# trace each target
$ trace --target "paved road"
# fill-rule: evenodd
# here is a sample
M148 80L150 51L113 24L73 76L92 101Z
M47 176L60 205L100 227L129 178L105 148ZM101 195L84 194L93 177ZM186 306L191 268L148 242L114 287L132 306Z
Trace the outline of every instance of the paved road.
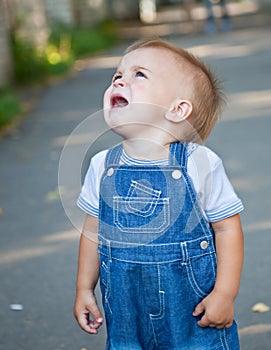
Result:
M111 77L112 67L123 48L122 45L109 53L109 58L95 60L81 66L81 70L67 79L45 89L37 106L19 126L0 141L0 206L1 210L0 223L1 240L0 253L0 349L11 350L58 350L62 349L73 350L102 350L105 336L103 329L98 337L85 335L77 326L72 315L76 269L77 247L79 235L66 216L57 194L59 158L65 141L75 127L88 116L101 108L102 94ZM225 79L229 100L228 110L215 129L208 143L224 160L229 175L246 208L242 216L246 243L246 258L240 293L236 303L236 312L239 320L242 350L271 350L271 313L251 313L251 306L260 301L271 306L270 250L271 238L270 202L271 188L270 166L271 94L270 80L271 64L270 28L238 30L228 34L184 36L173 36L171 40L198 53L219 72L220 76ZM20 303L25 308L21 311L11 311L9 305L13 303Z

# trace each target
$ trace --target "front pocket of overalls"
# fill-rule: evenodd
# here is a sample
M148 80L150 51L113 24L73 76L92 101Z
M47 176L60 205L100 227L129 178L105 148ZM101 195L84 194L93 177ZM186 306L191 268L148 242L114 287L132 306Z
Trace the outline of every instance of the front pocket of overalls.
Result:
M127 194L125 197L119 196L114 196L113 200L114 222L115 224L121 232L130 233L154 233L158 234L163 232L170 224L170 217L169 198L161 198L161 191L153 188L151 184L146 181L136 181L132 180Z
M213 252L200 256L189 259L186 264L186 267L188 275L188 279L191 287L198 297L203 298L207 296L212 290L214 286L216 278L216 254Z
M150 200L150 198L138 197L132 198L114 197L113 207L114 209L114 222L120 231L126 233L151 233L158 234L163 232L170 226L170 213L169 198L158 198Z

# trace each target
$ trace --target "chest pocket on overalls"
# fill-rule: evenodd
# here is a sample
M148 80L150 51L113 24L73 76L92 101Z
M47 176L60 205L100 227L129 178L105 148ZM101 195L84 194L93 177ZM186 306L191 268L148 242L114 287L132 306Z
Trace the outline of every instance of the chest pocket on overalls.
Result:
M120 231L127 233L151 233L158 234L166 230L170 224L169 198L162 198L162 191L153 188L149 182L145 180L136 181L132 180L126 197L122 197L116 196L113 198L114 218L115 225L119 228Z

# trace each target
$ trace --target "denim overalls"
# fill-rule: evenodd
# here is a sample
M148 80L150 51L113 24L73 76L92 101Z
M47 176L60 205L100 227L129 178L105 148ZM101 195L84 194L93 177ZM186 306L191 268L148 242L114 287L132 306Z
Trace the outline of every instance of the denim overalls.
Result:
M168 166L137 166L119 165L122 149L121 145L109 150L105 162L105 171L102 177L100 187L99 245L100 261L100 282L107 325L108 335L106 349L115 350L238 350L239 345L236 322L229 329L202 328L197 325L198 318L192 315L195 306L212 291L215 282L216 260L213 232L209 224L204 217L198 203L193 186L187 172L187 152L185 143L172 143L170 147L169 162Z

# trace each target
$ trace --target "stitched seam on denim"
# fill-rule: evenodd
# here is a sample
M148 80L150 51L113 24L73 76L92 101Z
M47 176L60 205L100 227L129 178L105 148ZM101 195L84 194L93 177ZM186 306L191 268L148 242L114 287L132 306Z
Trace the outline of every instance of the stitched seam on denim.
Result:
M182 257L183 262L182 265L186 265L187 263L187 258L188 260L186 245L188 243L184 242L181 242L180 247L181 247Z
M187 143L177 142L173 144L172 145L172 150L171 155L173 164L178 164L183 168L185 168L187 165Z
M211 259L212 268L213 270L213 272L216 276L216 268L217 258L215 248L213 253L214 255L214 259Z
M203 257L206 256L211 255L215 253L215 251L209 251L207 252L203 252L202 254L194 255L189 256L189 259L192 260L195 258Z
M169 159L169 163L170 165L174 165L178 164L180 166L184 166L186 165L184 161L183 163L183 158L182 158L185 145L184 143L176 142L171 144Z
M154 212L158 204L167 205L168 205L169 199L170 198L164 198L160 199L154 198L151 201L150 198L138 197L128 197L130 198L124 197L114 196L113 199L113 203L116 203L119 210L120 205L123 204L128 213L130 213L141 217L146 218L152 215ZM144 204L147 208L144 210L138 209L132 204Z
M131 260L119 257L114 256L113 255L112 260L115 260L129 263L142 264L165 264L178 261L183 262L183 266L184 265L186 264L186 260L185 260L181 257L173 259L169 259L157 261L149 261L135 260L137 259ZM199 255L191 257L190 259L193 260L194 257L201 257L214 254L214 252L209 252L211 253L204 253L203 255ZM100 252L100 254L106 256L103 252Z
M168 246L179 246L180 244L180 242L176 242L172 243L168 243L152 244L148 244L149 247L153 247ZM145 244L131 243L127 243L127 246L133 245L137 247L140 246L145 246ZM99 238L107 242L109 242L109 240L104 237L100 234L99 233ZM113 242L117 244L121 244L125 246L126 244L123 242L119 241L115 241ZM196 241L200 239L196 239L192 241Z
M168 163L170 166L174 166L177 162L178 164L178 160L177 160L175 155L176 153L176 143L172 143L170 146L170 150Z
M131 182L131 190L133 194L135 190L141 190L141 191L146 193L152 196L154 196L158 198L161 196L162 191L153 189L152 187L149 187L137 181L133 180ZM127 196L129 197L130 190L130 188Z
M156 172L166 172L170 173L175 170L180 170L181 172L182 168L179 166L181 165L165 166L160 166L162 167L154 166L143 166L145 167L137 166L129 166L123 165L119 166L113 165L111 165L106 168L106 169L111 168L111 167L118 170L116 171L122 171L137 172L147 171Z
M188 275L188 280L189 278L191 288L193 289L196 294L197 295L201 298L206 296L207 294L202 291L198 286L195 280L195 279L192 267L190 264L187 264L186 267Z
M127 199L127 203L126 208L128 212L144 217L151 216L154 212L156 208L157 204L157 202L161 194L161 191L159 191L144 185L136 181L132 180L131 183L127 196L128 198L124 200L126 201ZM139 210L132 206L133 201L136 203L145 203L147 207L145 210ZM141 191L151 196L152 196L150 201L149 197L145 198L141 196L139 197L135 195L136 196L133 196L134 194L137 190Z
M158 343L154 327L151 317L150 316L150 321L152 328L154 342L157 347L158 347Z
M106 157L105 163L105 167L106 169L109 165L113 164L117 165L119 162L120 157L122 152L122 144L119 145L114 147L108 150Z
M161 279L160 266L161 265L157 264L157 269L158 281L159 299L159 310L158 314L154 315L155 314L150 314L150 318L153 320L158 320L163 318L164 317L165 309L165 305L164 296L165 292L161 290Z
M165 296L165 292L163 291L159 291L159 305L160 303L159 309L159 313L157 315L151 314L150 313L150 318L153 320L159 320L163 318L165 313L165 302L164 300Z
M139 260L141 261L133 260L128 260L120 258L113 257L113 261L114 260L127 263L131 263L145 265L153 265L151 264L159 265L171 263L179 261L181 261L181 259L179 258L171 260L160 261L156 262L158 261L149 262L151 261L145 261Z
M133 198L121 197L117 196L113 196L113 203L116 204L118 209L120 204L125 204L125 206L126 208ZM150 206L153 206L153 200L150 201L149 198L139 197L137 197L133 199L135 200L133 201L144 204L150 204ZM163 204L168 205L169 201L169 198L163 198L159 200L157 200L158 204ZM135 208L132 208L132 211L128 210L129 213L136 214L142 216L139 214L137 213L141 212ZM146 216L144 216L142 215L144 217Z
M110 270L108 270L106 271L107 277L107 284L106 293L105 297L106 301L108 304L109 306L109 301L111 288L110 281Z
M146 218L153 215L154 212L157 206L157 200L152 200L151 202L145 201L136 201L136 203L147 204L148 204L148 207L144 210L146 211L136 209L131 205L133 201L129 200L128 202L123 202L127 204L125 206L127 210L127 211L133 214Z
M221 341L223 348L223 349L228 350L230 350L230 348L229 348L226 336L226 330L224 327L221 331L220 336Z
M212 244L213 237L207 237L210 245L205 251L198 247L197 250L201 252L196 254L194 246L199 246L200 241L206 237L200 237L195 239L182 242L170 243L152 244L148 245L148 247L144 244L130 243L125 243L117 241L114 241L114 245L122 249L127 249L137 247L140 249L140 245L144 248L149 248L145 251L139 253L140 255L136 257L132 260L120 257L113 254L112 259L131 263L146 264L160 264L179 261L185 266L187 259L193 260L193 258L205 256L213 254L215 255L215 250ZM162 251L159 252L160 256L168 257L163 259L162 257L160 260L156 254L157 260L153 261L146 261L140 257L143 256L148 256L153 249L156 251L161 247ZM108 242L100 233L99 236L99 240L102 240L103 244L103 248L99 248L99 254L107 256L108 254L107 250ZM213 268L213 272L215 275L215 258L211 259ZM170 249L165 250L165 254L163 254L163 247ZM188 248L184 249L185 245Z
M169 201L166 197L164 200L164 204L163 209L159 216L162 214L162 218L160 226L156 227L157 228L151 227L126 227L122 225L119 219L119 205L120 203L114 196L113 201L113 219L115 224L121 232L128 233L151 233L158 234L163 232L170 224L170 218Z
M100 186L99 201L99 223L103 222L102 221L100 216L101 210L103 203L103 198L101 194L101 190L107 177L107 170L106 168L101 178L100 182Z
M206 296L206 292L205 294L198 285L195 279L194 273L190 262L190 259L187 247L187 244L181 244L182 249L184 257L184 261L183 265L187 266L186 267L188 277L190 284L190 285L196 294L200 297L204 297Z
M106 274L106 281L102 281L104 282L105 290L104 300L106 305L107 305L108 309L112 315L112 310L110 305L109 300L111 294L111 290L110 273L110 269L103 260L102 264L102 268L103 267Z
M104 260L101 265L101 271L103 268L107 276L107 267L105 263L104 264ZM107 283L105 279L101 278L101 282L106 286L107 286Z
M187 144L185 143L180 143L180 151L181 153L180 158L180 162L181 166L186 168L187 166L187 148L186 150Z
M183 243L187 244L189 247L190 243L195 243L201 241L204 237L204 239L212 241L213 239L214 238L210 235L208 236L203 236L193 239L179 242L167 243L151 244L147 245L151 247L170 246L178 246ZM109 242L109 240L104 237L100 234L99 233L99 238L103 239L104 241ZM127 243L127 245L132 245L139 246L139 244L135 243ZM116 243L124 244L125 246L125 243L117 241L113 241ZM140 244L143 246L145 246L145 244Z
M109 300L107 300L106 303L107 306L109 311L111 314L112 316L113 312L112 309L110 305Z
M187 272L189 281L190 281L190 284L195 293L200 297L204 297L207 295L198 285L196 281L195 277L191 263L190 259L189 259L187 264L186 265ZM188 254L187 248L185 245L186 252L186 256L190 256Z
M161 276L160 267L161 266L157 265L158 280L158 284L159 294L161 291Z

